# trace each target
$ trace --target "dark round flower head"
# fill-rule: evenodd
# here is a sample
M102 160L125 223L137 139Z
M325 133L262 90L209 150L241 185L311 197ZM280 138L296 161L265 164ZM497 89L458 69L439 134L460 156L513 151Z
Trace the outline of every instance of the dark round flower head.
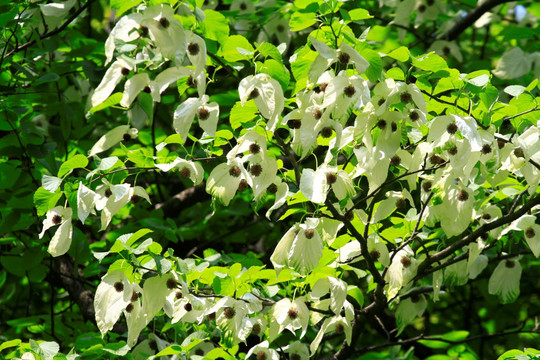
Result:
M536 235L535 231L532 227L525 229L525 236L528 238L534 238Z
M396 132L397 130L397 124L394 122L392 122L391 127L392 132Z
M426 0L426 4L429 6L433 6L435 2L435 0Z
M126 133L126 134L123 135L123 141L130 141L132 139L131 135Z
M292 320L296 319L298 316L298 310L297 310L294 308L290 308L287 313L288 317Z
M148 344L151 349L156 352L158 349L156 341L152 340L148 343Z
M525 156L524 152L522 148L519 147L515 149L514 150L513 152L516 157L520 158L524 158Z
M191 170L187 167L183 167L180 171L180 173L181 177L186 179L190 178L191 172Z
M239 177L241 173L241 171L240 169L236 164L229 169L229 175L233 177Z
M341 52L338 57L340 64L345 65L349 63L350 59L350 55L344 52Z
M228 319L232 319L236 314L235 310L231 307L225 307L225 308L223 312L226 318Z
M458 151L457 147L454 144L454 146L450 148L447 150L450 155L456 155Z
M131 303L126 306L126 311L127 313L131 313L133 311L134 307Z
M290 354L290 360L301 360L301 356L300 355L295 353L296 354Z
M187 80L186 84L191 88L193 88L197 87L197 80L190 75Z
M269 185L267 189L269 193L274 194L278 191L278 188L276 184L273 184Z
M260 151L260 146L256 143L251 143L249 147L249 150L251 154L258 154Z
M245 10L247 9L247 5L245 3L241 3L239 6L240 9L244 11Z
M131 196L130 201L130 202L134 204L138 203L141 199L141 197L137 195L136 196L135 194Z
M350 85L344 88L344 94L349 98L355 95L356 91L356 89L351 85Z
M167 288L170 289L176 289L178 285L177 282L174 278L169 278L166 283Z
M202 106L198 109L197 114L197 116L199 120L206 120L209 118L210 112L208 109L203 106Z
M382 98L378 100L377 105L380 106L384 104L386 100L383 98Z
M337 177L336 174L332 173L327 173L326 176L327 184L331 185L333 184L337 181Z
M139 296L140 294L134 291L133 291L132 295L130 301L131 299L131 302L137 301L139 298Z
M458 129L457 125L453 122L447 126L446 131L450 134L454 134L456 133Z
M257 164L254 164L250 166L250 172L253 176L257 177L261 174L263 170L261 165Z
M199 44L195 43L189 43L187 47L187 49L190 55L195 56L199 53L200 49Z
M394 155L390 160L390 165L396 167L394 166L398 166L401 162L401 158L398 155Z
M409 114L409 118L413 121L417 121L420 117L419 113L415 110L412 110Z
M143 89L143 92L147 93L151 93L151 88L149 86L145 86Z
M284 32L285 31L285 27L284 26L280 24L280 25L277 26L276 30L280 33Z
M184 305L184 309L188 312L192 311L193 308L191 303L187 302L189 303L187 303Z
M343 334L344 332L344 325L341 323L337 323L339 324L336 324L335 330L336 334Z
M429 181L425 181L422 183L422 187L425 192L430 192L432 188L432 183Z
M175 295L175 299L180 299L184 296L183 295L182 291L178 290L180 291L176 291Z
M142 26L139 28L140 34L141 37L145 37L148 36L149 32L149 30L146 26Z
M460 201L467 201L469 199L469 195L467 191L463 190L460 190L457 195L457 199Z
M448 46L444 46L442 50L444 55L448 56L450 53L450 48Z
M324 138L330 138L332 135L332 131L334 130L330 127L326 127L321 130L321 136Z
M486 220L490 220L491 219L491 215L487 213L486 213L482 215L482 219Z
M386 120L382 119L378 120L378 121L376 125L378 128L383 129L385 128L387 124Z
M492 149L490 145L489 144L485 144L482 146L481 153L485 155L491 153L492 151Z
M238 187L238 191L243 191L247 189L249 185L247 181L248 180L242 179L241 179L239 184Z
M506 260L505 265L508 268L513 268L515 266L515 262L511 260Z
M115 282L114 285L115 290L118 292L122 292L124 289L124 284L121 282Z
M404 92L400 94L400 98L401 102L406 103L408 103L412 101L412 97L410 93L408 92Z
M61 215L55 214L52 219L52 221L54 225L58 225L61 224L62 221L62 217L60 216Z
M293 129L298 129L300 128L302 124L301 120L297 119L293 119L295 120L290 120L288 123L289 127Z
M265 352L261 350L257 353L256 358L258 360L266 360L267 358L267 356Z
M305 237L308 239L312 239L315 233L316 232L312 229L306 229L304 232Z
M112 195L112 191L109 189L108 188L105 192L104 196L108 198Z
M402 198L398 198L395 203L395 204L398 209L402 209L406 207L406 200Z
M426 11L426 6L423 4L422 4L418 7L418 11L421 13L422 13Z
M408 268L411 264L412 262L410 258L406 256L404 256L401 258L401 262L404 268Z
M130 72L131 71L127 68L123 67L121 70L121 72L123 76L127 76Z
M252 329L251 334L257 336L259 335L261 331L261 327L260 324L256 323L254 323Z
M170 23L168 19L164 17L163 17L159 19L159 22L162 27L166 29L167 28L169 27Z
M444 163L444 159L438 155L436 154L432 154L429 159L432 164L435 165L439 165L443 163Z
M248 94L249 99L253 99L257 98L260 94L258 89L256 88L254 88L249 94L249 96Z
M371 250L370 253L371 258L374 260L378 260L380 257L380 253L376 250Z
M315 109L312 114L313 114L313 117L318 120L319 119L322 117L322 111L319 109Z

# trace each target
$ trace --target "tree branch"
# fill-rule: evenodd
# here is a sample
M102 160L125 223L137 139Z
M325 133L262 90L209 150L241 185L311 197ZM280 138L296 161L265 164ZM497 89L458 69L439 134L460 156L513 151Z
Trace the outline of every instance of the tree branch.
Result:
M496 6L513 1L514 0L487 0L471 11L463 18L456 23L452 28L445 33L439 37L439 39L451 41L455 40L462 33L484 14Z

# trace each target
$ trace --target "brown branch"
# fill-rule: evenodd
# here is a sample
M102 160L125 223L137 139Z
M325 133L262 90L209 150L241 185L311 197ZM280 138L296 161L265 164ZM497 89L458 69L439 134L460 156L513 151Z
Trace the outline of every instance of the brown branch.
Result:
M474 24L481 16L496 6L513 1L514 0L487 0L474 9L470 11L467 15L455 24L452 28L438 38L445 40L452 41L458 38L460 34L464 32L468 28Z
M84 5L74 12L72 16L65 22L59 27L54 30L45 33L39 36L39 39L42 40L58 34L64 30L85 10L96 0L88 0ZM17 46L6 55L6 57L12 56L13 54L21 51L27 48L36 44L37 40L35 39L24 44Z
M502 217L492 222L484 224L468 235L429 257L420 264L417 271L418 277L423 276L425 270L433 263L444 259L463 247L474 241L483 234L498 227L505 225L519 218L528 212L533 207L540 204L540 194L531 199L519 209L515 212L509 213Z

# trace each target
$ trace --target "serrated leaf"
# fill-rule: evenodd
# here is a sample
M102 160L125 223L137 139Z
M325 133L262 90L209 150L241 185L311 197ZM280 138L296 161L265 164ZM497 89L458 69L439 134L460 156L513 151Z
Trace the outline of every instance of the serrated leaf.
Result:
M441 70L448 69L448 66L445 60L440 56L434 53L431 53L426 55L419 58L414 58L413 56L412 63L413 65L423 70L435 72Z
M270 57L280 62L282 62L282 57L280 52L276 46L267 42L262 42L264 43L260 44L257 50L265 57Z
M368 10L363 9L359 8L360 9L355 9L348 11L348 13L352 21L356 21L361 20L373 18L374 17L370 15Z
M119 104L123 97L123 93L118 92L113 94L107 99L107 100L100 104L90 109L90 114L94 114L95 112L100 111L112 106Z
M58 177L62 177L63 176L72 170L78 168L83 168L87 166L88 165L88 161L87 157L81 154L77 154L62 164L58 172Z
M46 212L54 207L63 194L62 192L52 193L42 187L40 187L34 194L33 199L35 207L36 207L38 216L43 216Z
M213 10L208 9L204 11L204 13L206 18L204 22L201 23L204 37L211 40L215 40L221 43L223 43L228 36L230 31L227 18L222 14L218 12Z
M232 35L227 38L223 44L220 50L222 55L224 59L230 62L234 62L249 59L252 55L255 50L248 40L244 36L238 35Z
M387 56L402 62L406 62L409 58L409 52L408 48L402 46L396 49L395 49L388 54L385 56Z
M292 14L289 24L291 31L299 31L309 27L315 24L316 22L316 14L314 13L302 13L296 12Z

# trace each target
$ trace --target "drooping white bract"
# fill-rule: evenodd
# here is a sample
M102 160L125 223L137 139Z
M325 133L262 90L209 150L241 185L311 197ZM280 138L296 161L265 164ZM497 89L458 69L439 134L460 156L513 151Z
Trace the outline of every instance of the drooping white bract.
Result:
M385 280L388 284L386 291L388 300L394 298L399 292L402 287L406 289L412 285L409 283L416 275L418 265L413 252L409 246L406 246L395 254L385 276Z
M522 76L530 72L532 67L532 61L522 49L518 47L514 47L504 53L497 63L495 70L492 70L492 73L496 76L502 79L514 79Z
M226 206L228 205L236 193L242 180L248 181L249 175L245 169L240 159L236 158L224 163L220 164L213 169L207 180L206 187L206 191Z
M84 224L86 219L91 213L95 215L95 209L94 211L95 203L96 199L97 201L98 196L95 192L90 189L80 182L79 187L77 194L77 214L80 221Z
M204 39L190 31L186 31L187 47L187 55L190 61L197 71L204 71L206 65L207 57L207 51L206 44Z
M283 90L279 82L267 74L262 73L260 74L248 76L240 81L239 88L239 94L242 106L249 100L253 99L263 117L268 120L266 127L268 131L273 132L278 124L280 116L284 108L284 99Z
M310 356L310 354L309 349L307 345L299 341L296 341L291 344L284 347L283 346L283 351L289 354L289 359L305 360L309 360Z
M276 247L270 259L277 272L286 267L292 268L302 274L307 274L318 265L322 252L323 246L321 237L317 229L320 220L315 218L308 218L304 224L297 224L287 231Z
M319 54L310 66L309 73L309 81L316 82L323 72L327 70L333 63L338 62L342 65L345 66L350 63L354 65L358 73L361 74L365 72L369 66L369 62L364 58L353 48L344 42L340 44L338 49L333 49L324 43L310 36L310 42L318 53Z
M449 176L444 180L444 191L442 199L442 203L431 208L431 213L440 220L442 229L448 237L459 235L464 232L471 222L474 208L474 193L468 188L462 184L455 184L453 178Z
M332 118L338 120L343 126L348 119L351 108L360 109L366 105L370 100L370 92L367 82L360 75L353 75L349 77L345 71L341 71L338 75L334 77L329 81L324 93L324 100L322 104L322 108L328 108L332 109ZM319 78L319 84L321 81Z
M500 261L489 280L488 286L488 290L490 294L498 296L500 302L503 304L511 303L515 301L519 295L520 291L519 287L522 270L519 262L519 258L515 259L508 259Z
M216 102L208 103L209 98L207 95L203 95L200 99L194 98L190 98L181 103L174 112L173 119L174 117L173 127L177 133L181 135L182 139L185 141L195 117L197 117L200 127L210 136L214 136L216 132L217 124L219 117L219 107Z
M513 222L506 228L502 231L501 235L505 234L512 230L515 231L523 231L524 238L535 257L539 258L540 254L540 225L536 224L536 216L532 215L524 215Z
M95 314L96 318L96 322L103 337L106 332L110 331L119 318L123 311L130 304L133 293L133 286L122 271L113 271L103 276L101 281L96 290L94 301Z
M408 324L412 322L416 318L422 316L427 306L427 302L425 297L421 294L419 295L414 295L400 302L397 309L396 314L396 323L398 330L398 335L402 332Z
M330 293L330 309L337 315L341 313L344 304L346 299L347 293L347 284L343 281L333 277L329 277L327 278L323 278L318 280L313 287L310 296L315 299L319 299L329 293Z
M204 176L204 170L200 163L186 160L178 157L170 163L163 163L159 164L157 163L154 165L161 170L167 172L174 168L176 168L181 176L181 177L185 178L189 178L195 186L203 182Z
M249 359L251 355L255 354L257 359L274 360L279 360L279 355L276 350L269 348L269 343L268 341L264 341L257 345L256 345L250 349L246 355L246 359Z
M273 185L275 188L275 201L273 205L269 208L265 214L266 218L270 219L272 212L277 209L284 205L287 200L289 189L288 184L282 180L280 176L276 176L273 182L268 189L270 193Z
M222 298L218 301L211 308L207 310L207 314L215 313L216 323L223 331L223 336L229 344L238 344L242 339L240 335L245 318L247 317L250 311L247 303L243 300L238 300L232 297L227 296Z
M138 284L134 283L133 285L133 291L130 300L130 302L123 311L125 316L128 329L128 338L127 342L128 346L133 347L136 343L138 339L139 334L146 326L149 321L146 316L142 307L140 299L140 294L142 294L142 290Z
M475 120L471 117L463 117L456 115L445 115L433 118L430 124L430 129L427 140L428 142L433 144L434 147L440 147L447 143L449 140L456 141L456 134L458 130L464 138L466 138L470 144L470 149L473 151L481 151L483 143L478 130Z
M270 316L269 339L272 341L279 336L279 335L283 330L287 329L293 333L298 329L302 329L302 331L299 338L302 338L306 333L309 322L309 310L303 299L298 298L292 301L288 298L283 298L272 307Z
M39 236L40 240L47 230L53 226L60 225L52 237L47 251L54 257L60 256L66 253L70 247L72 239L72 209L68 207L56 206L47 212L45 220L43 222L43 229Z
M105 230L112 219L112 217L132 200L135 200L134 196L144 198L147 202L151 204L150 199L145 189L139 186L130 187L132 186L129 184L119 184L113 185L105 179L102 179L103 183L96 188L96 192L99 196L95 203L96 205L96 210L101 211L101 230Z
M120 105L127 108L130 107L131 104L142 91L151 94L153 101L160 102L160 93L158 84L150 79L148 73L137 73L126 81L123 93L122 100L120 101Z
M91 100L92 108L102 103L109 97L123 77L125 77L133 69L135 65L131 59L127 58L118 58L109 68L106 72L102 80L98 86L94 91Z
M318 333L313 341L310 346L310 350L313 355L317 351L324 334L329 333L333 333L339 335L344 333L346 338L347 344L350 344L352 339L352 328L350 320L340 315L336 315L325 319Z
M411 195L405 188L402 192L390 191L385 194L387 198L380 202L372 218L371 223L375 224L391 215L396 209L407 208L407 201L411 207L414 207L414 201Z
M253 193L256 201L265 193L267 189L273 182L277 174L278 169L276 159L272 157L262 155L262 153L248 155L245 159L249 161L248 170L250 176L247 180L249 185L253 188Z
M259 315L251 317L244 317L241 327L238 333L238 336L241 341L246 341L249 336L252 335L257 336L260 340L264 335L265 331L267 327L267 318L263 315Z
M137 30L139 29L142 16L140 13L132 13L125 16L122 16L119 21L115 25L105 43L105 50L106 60L105 65L107 64L112 60L116 46L116 42L120 41L124 43L128 43L136 40L140 37L140 33Z
M311 201L318 204L324 204L329 189L332 188L336 196L340 201L348 197L354 196L356 192L350 176L345 170L338 170L338 166L334 166L324 163L315 170L304 168L302 174L300 182L300 191Z
M243 159L243 157L247 155L253 155L260 154L266 157L267 147L267 139L261 134L255 130L251 129L238 138L237 143L226 155L227 159L230 160L236 157L241 155Z
M441 56L446 56L450 55L455 58L459 62L463 62L463 58L458 45L455 41L437 40L430 45L429 51L433 51Z
M138 130L135 128L130 128L129 125L121 125L109 131L99 139L89 151L89 156L92 156L107 150L124 140L137 138L138 134Z

